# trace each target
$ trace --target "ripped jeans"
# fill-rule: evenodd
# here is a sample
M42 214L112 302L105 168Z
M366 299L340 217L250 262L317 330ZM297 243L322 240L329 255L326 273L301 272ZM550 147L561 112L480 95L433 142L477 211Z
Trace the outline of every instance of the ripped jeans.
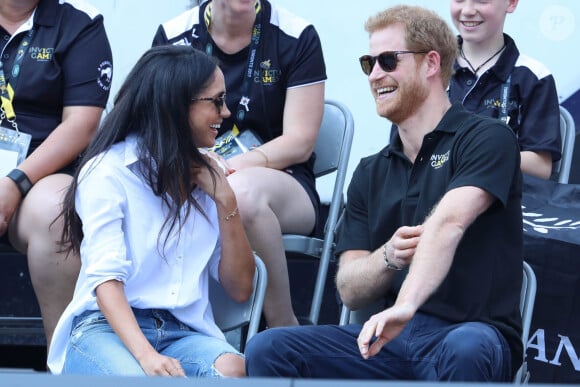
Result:
M220 377L214 366L216 359L223 354L232 353L243 356L226 341L197 332L179 321L169 311L152 309L144 310L132 308L136 318L143 333L150 343L159 353L179 360L187 376L192 377ZM128 376L145 376L144 372L137 361L112 329L106 319L100 311L87 311L74 319L70 340L68 344L63 372L65 374L119 375Z

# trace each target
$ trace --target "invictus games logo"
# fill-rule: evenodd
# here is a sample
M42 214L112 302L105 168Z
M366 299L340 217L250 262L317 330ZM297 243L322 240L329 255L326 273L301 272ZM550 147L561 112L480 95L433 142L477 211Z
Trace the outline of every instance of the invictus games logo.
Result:
M281 76L281 69L271 68L271 60L269 59L261 62L258 70L254 72L254 83L260 83L264 85L271 85L276 83L280 80Z
M107 91L110 89L112 80L112 71L113 73L112 63L109 61L103 61L98 67L98 76L97 81L99 85L103 90Z
M445 152L447 153L441 154L435 154L431 155L430 160L430 164L433 169L438 169L442 167L449 159L450 155L450 151Z
M29 54L31 58L35 60L40 62L44 62L52 60L54 51L54 48L32 47L32 45L29 49Z

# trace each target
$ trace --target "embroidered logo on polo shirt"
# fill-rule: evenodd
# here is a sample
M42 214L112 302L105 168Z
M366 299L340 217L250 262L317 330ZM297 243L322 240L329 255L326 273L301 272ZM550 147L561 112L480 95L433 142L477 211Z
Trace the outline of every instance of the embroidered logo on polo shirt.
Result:
M29 53L31 58L35 60L45 62L43 61L48 61L52 60L53 55L54 51L54 48L32 47L32 45L29 49Z
M112 75L113 69L111 61L103 61L98 67L97 72L98 70L98 76L97 81L99 85L102 89L106 91L110 89L112 80Z
M264 85L271 85L276 83L280 80L281 74L281 69L276 69L271 67L271 60L270 59L260 62L259 69L254 72L254 83L261 83Z
M435 154L431 155L430 160L430 164L433 169L438 169L440 168L449 160L450 156L450 151L445 152L447 153L441 154Z

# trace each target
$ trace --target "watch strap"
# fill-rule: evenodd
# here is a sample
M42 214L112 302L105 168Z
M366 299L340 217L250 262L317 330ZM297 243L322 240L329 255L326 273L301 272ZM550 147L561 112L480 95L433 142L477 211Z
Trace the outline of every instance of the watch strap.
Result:
M32 187L32 183L26 174L22 171L18 169L14 169L9 172L6 176L15 182L22 196L24 198Z

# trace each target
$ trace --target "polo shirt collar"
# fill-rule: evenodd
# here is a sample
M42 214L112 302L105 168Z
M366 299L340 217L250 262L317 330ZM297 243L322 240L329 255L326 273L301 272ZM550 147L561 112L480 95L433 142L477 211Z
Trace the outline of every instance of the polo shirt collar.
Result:
M452 134L456 133L460 126L456 122L463 120L467 111L460 102L456 102L450 107L444 115L439 123L431 133L436 132ZM389 157L394 154L403 155L401 139L398 132L392 139L391 143L379 152L384 156Z
M40 0L39 4L37 5L35 19L35 25L40 25L50 27L56 26L57 22L58 7L59 5L57 0Z

